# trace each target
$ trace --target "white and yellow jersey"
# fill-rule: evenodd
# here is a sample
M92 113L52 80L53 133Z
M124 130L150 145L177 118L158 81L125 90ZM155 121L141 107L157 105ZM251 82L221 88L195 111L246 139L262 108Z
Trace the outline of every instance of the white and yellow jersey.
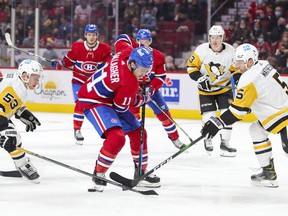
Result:
M231 73L237 70L236 69L233 64L233 58L235 49L230 45L226 43L223 43L223 50L220 52L214 52L211 47L209 43L200 44L192 54L188 60L187 67L187 71L191 78L193 79L193 73L199 73L199 72L203 75L209 75L211 82L210 84L214 85L229 86L230 84ZM211 95L220 94L229 90L229 88L222 88L212 87L211 91L200 91L199 89L199 94L206 95ZM196 82L197 77L194 79Z
M288 87L286 83L282 80L280 76L274 68L266 61L259 61L253 67L245 72L241 77L238 84L236 97L231 105L229 109L236 118L241 119L245 116L250 108L254 114L258 119L266 130L272 133L277 133L283 128L288 125Z
M7 74L0 83L0 115L5 117L9 119L15 114L16 110L22 106L26 102L28 94L28 90L25 86L24 84L18 76L18 74Z

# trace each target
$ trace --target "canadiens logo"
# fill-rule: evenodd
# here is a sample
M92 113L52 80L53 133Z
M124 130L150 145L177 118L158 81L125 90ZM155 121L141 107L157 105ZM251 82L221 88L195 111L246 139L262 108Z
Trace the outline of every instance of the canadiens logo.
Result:
M119 121L117 119L113 118L111 119L111 123L117 123Z
M82 63L81 68L82 70L89 73L94 72L98 69L97 68L98 64L95 62L89 61L85 61L87 62Z

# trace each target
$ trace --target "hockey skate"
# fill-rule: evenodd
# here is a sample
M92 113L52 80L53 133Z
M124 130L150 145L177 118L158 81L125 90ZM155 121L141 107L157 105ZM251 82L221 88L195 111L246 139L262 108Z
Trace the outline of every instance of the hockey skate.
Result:
M204 139L204 145L205 149L209 156L211 155L213 151L213 147L212 140L210 139Z
M95 177L93 177L92 180L93 184L92 188L90 188L89 187L88 192L103 192L104 188L107 184L107 182L102 180ZM103 173L98 173L94 171L94 173L93 174L103 178L105 178L105 174Z
M21 174L22 176L26 177L26 178L34 183L40 183L39 177L40 177L38 173L37 174L37 169L31 164L33 163L31 163L29 158L26 158L26 162L23 166L17 167L17 168Z
M74 137L76 140L76 144L79 145L83 145L84 137L82 135L80 130L74 130Z
M237 150L229 145L229 141L223 140L221 140L220 149L220 156L227 157L235 157L236 155Z
M175 140L171 140L175 147L179 149L181 149L186 146L186 145L179 140L179 138Z
M150 175L143 179L144 180L139 181L139 183L135 186L138 187L155 188L159 188L161 186L160 183L160 178L157 176L153 174L150 174ZM139 172L138 168L136 168L134 174L134 179L136 179L140 177L139 174Z
M256 186L261 186L275 188L279 186L277 180L276 182L277 176L277 175L274 168L274 162L272 158L270 161L270 164L267 166L262 168L262 172L261 173L252 175L251 178L252 184Z

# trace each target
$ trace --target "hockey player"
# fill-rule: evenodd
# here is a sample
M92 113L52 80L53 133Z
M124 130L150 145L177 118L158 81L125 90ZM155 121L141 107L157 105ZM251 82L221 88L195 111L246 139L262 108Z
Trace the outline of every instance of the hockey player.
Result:
M252 183L258 186L274 187L278 187L277 178L272 157L272 147L271 142L268 137L269 133L280 134L283 149L288 157L288 141L287 136L288 114L288 86L281 78L278 72L270 65L268 61L258 61L258 51L252 44L243 44L236 48L235 57L236 66L243 74L240 79L237 88L237 94L235 99L226 111L218 118L212 116L202 129L202 135L211 138L216 135L219 130L240 120L248 113L253 112L258 120L251 124L249 130L253 143L255 153L263 172L251 176Z
M179 135L175 125L167 116L171 116L168 106L164 99L159 90L164 83L166 78L165 59L164 54L156 49L149 47L152 42L152 35L149 29L140 29L137 34L136 38L137 42L136 42L129 36L125 34L119 35L115 42L115 48L116 52L123 49L128 46L131 46L135 48L140 46L140 44L152 50L153 54L154 61L152 69L148 74L147 72L145 79L146 91L152 99L156 102L158 106L162 108L166 115L152 102L148 102L148 105L153 111L156 116L161 122L164 128L167 133L169 138L177 148L181 148L185 146L179 139ZM140 107L130 107L131 112L135 115L138 120L142 119L140 118ZM138 81L141 88L143 80Z
M230 87L231 85L231 74L232 72L236 83L239 78L239 74L233 65L233 60L234 48L230 45L224 42L223 43L224 35L224 31L222 27L214 24L209 31L209 42L199 45L188 60L187 67L187 71L191 79L198 82L198 87L200 106L203 124L212 116L216 116L217 108L223 113L228 108L230 103L233 99L233 93ZM231 137L232 127L228 125L221 131L220 138L221 136L220 155L223 156L232 157L236 156L236 149L231 147L229 143ZM211 155L213 148L212 139L204 139L204 146L208 154ZM217 87L217 85L222 86L226 86L229 88Z
M36 129L36 125L40 125L39 121L23 104L26 102L28 94L28 90L33 90L38 85L43 69L39 63L33 60L27 59L21 62L18 68L18 73L8 74L0 81L0 146L6 150L10 155L14 162L16 167L23 176L35 183L39 183L39 175L36 169L23 152L16 150L16 146L21 147L22 144L20 134L16 129L10 118L15 114L16 119L20 119L26 126L26 132L33 131Z
M84 35L86 39L85 41L78 41L73 43L71 49L67 54L62 60L52 60L52 64L53 68L58 69L65 67L72 67L74 71L72 81L72 87L74 95L74 100L77 101L78 97L77 94L79 90L82 85L90 76L107 62L111 59L111 49L109 45L105 43L98 41L98 29L96 25L92 24L88 24L85 28L85 33ZM76 144L83 145L84 138L81 133L81 129L84 119L83 111L78 107L76 103L74 110L73 120L74 130L74 136L76 140Z
M91 76L82 86L78 94L78 99L77 103L84 109L84 114L94 127L104 141L96 162L94 172L97 176L104 177L106 172L112 164L119 152L125 144L125 135L129 135L131 151L135 158L139 156L140 146L140 142L141 126L139 122L129 110L129 106L142 106L149 99L144 95L138 93L138 80L142 78L151 68L153 61L152 52L148 49L144 47L137 48L133 50L131 46L119 52L114 55L110 63L106 65ZM145 183L150 187L160 187L160 178L150 175L139 184ZM148 157L146 132L144 132L143 158L142 169L145 173L147 166ZM106 182L93 177L94 187L94 191L98 191L102 192Z

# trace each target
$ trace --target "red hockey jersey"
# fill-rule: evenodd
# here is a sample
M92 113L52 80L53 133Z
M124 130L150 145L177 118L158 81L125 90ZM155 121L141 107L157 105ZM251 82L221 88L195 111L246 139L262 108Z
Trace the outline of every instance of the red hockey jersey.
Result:
M128 67L128 61L130 53L133 49L131 46L126 49L121 51L115 54L110 62L106 64L103 68L99 70L90 77L82 86L78 94L78 99L84 109L90 109L97 106L102 105L113 106L119 112L126 112L129 108L129 106L133 105L135 102L136 93L138 92L138 81Z
M147 85L153 86L155 90L158 90L164 84L166 76L165 62L165 58L163 53L154 48L152 49L153 53L153 57L154 61L153 63L152 70L146 74L146 81ZM117 38L114 45L115 47L115 51L118 52L129 47L131 47L136 48L140 45L129 36L125 34L120 34ZM142 80L141 79L140 82L140 86L142 82Z
M73 66L73 70L74 70L73 74L72 83L83 83L96 71L103 66L106 62L110 61L112 57L111 54L111 49L109 45L101 42L97 42L96 46L93 48L89 48L85 41L78 41L73 43L71 49L63 59L67 68Z

